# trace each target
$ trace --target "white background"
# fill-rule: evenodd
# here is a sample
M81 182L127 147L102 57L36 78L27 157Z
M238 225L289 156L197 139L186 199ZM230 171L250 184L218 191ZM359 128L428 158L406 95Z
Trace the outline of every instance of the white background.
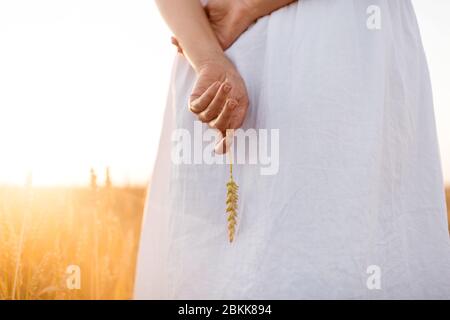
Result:
M28 173L32 171L34 184L42 185L61 184L87 184L89 177L89 169L93 167L102 174L106 166L110 166L114 182L138 184L147 183L156 153L172 62L175 52L170 43L170 33L157 12L154 1L148 0L0 0L0 184L8 183L23 184ZM435 100L435 107L445 179L450 184L450 62L450 0L414 0L431 71Z

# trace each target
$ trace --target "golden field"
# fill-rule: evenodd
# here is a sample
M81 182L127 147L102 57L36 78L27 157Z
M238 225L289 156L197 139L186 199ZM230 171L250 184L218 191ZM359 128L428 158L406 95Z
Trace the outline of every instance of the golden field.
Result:
M145 199L145 188L131 187L116 188L110 185L97 187L94 179L88 188L64 188L0 187L0 299L130 299L132 295L133 280L141 217ZM69 266L79 266L81 278L80 289L68 288L67 279L70 274Z
M105 186L98 187L93 174L90 187L82 188L66 188L0 187L0 299L132 299L133 281L141 218L145 199L145 188L133 187L113 187L108 181ZM79 266L81 278L79 289L69 288L67 282L69 275L68 266ZM446 191L448 208L450 206L450 187Z

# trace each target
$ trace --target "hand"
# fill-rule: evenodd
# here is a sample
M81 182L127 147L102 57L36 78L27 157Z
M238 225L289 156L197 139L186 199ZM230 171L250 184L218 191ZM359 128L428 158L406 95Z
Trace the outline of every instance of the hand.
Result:
M247 0L209 0L205 8L205 11L208 17L211 26L223 50L228 49L239 37L256 19L256 17L253 18L252 3ZM172 44L176 46L179 53L183 55L183 50L178 40L174 36L171 39Z
M241 127L246 115L249 103L248 95L244 81L230 60L224 54L222 56L208 62L198 68L198 77L191 95L189 103L190 110L197 115L199 120L218 130L220 135L219 140L216 146L216 152L220 153L226 152L229 146L229 140L226 139L226 133L227 129L236 129Z
M247 29L254 21L252 8L248 0L209 0L205 8L211 26L224 50L228 49Z
M210 0L204 8L209 20L210 25L215 33L218 40L223 50L228 49L239 37L243 33L247 30L250 25L258 19L294 2L298 0ZM176 38L172 38L172 43L177 46L180 53L184 53Z

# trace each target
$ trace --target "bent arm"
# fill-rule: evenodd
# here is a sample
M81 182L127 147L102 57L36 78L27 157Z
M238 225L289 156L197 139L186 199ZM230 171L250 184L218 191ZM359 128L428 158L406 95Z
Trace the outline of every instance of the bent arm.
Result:
M218 55L223 55L223 51L210 25L203 7L199 0L155 0L161 14L183 49L184 54L196 71L203 65L215 59Z

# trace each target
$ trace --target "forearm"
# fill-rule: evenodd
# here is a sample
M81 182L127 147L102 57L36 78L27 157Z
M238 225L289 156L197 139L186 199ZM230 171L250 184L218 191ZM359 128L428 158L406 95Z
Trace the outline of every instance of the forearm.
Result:
M198 69L202 65L214 59L219 55L223 55L223 51L210 25L204 10L199 0L155 0L162 15L183 49L184 54L190 62L194 69Z
M277 10L296 1L297 0L239 0L244 2L246 5L252 19L256 20L264 16L268 15Z

